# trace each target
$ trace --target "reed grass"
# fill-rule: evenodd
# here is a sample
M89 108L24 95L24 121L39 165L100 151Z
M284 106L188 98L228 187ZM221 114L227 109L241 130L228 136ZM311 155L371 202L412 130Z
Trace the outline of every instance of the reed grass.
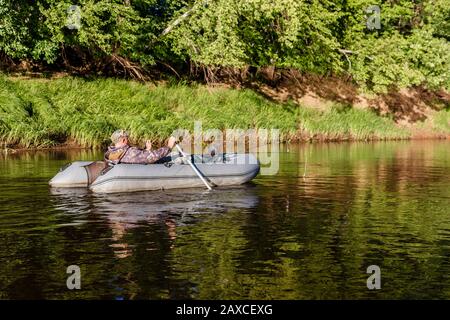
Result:
M0 74L0 142L10 146L29 148L34 147L49 147L72 141L83 147L97 147L108 143L109 136L116 128L124 128L130 131L132 139L137 142L149 139L160 142L167 138L175 129L184 128L193 131L194 121L201 121L205 129L216 128L222 130L229 128L276 128L280 130L282 141L293 139L339 140L400 139L409 138L409 131L399 127L390 119L380 117L368 110L360 110L345 106L337 105L326 112L290 103L281 104L270 101L251 90L246 89L238 90L222 88L209 88L201 85L171 84L158 86L117 79L96 79L92 80L72 77L65 77L57 79L27 79Z

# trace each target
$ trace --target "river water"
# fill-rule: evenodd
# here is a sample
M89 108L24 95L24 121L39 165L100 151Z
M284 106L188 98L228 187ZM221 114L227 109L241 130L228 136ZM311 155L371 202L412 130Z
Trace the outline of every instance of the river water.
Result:
M0 155L0 299L183 299L349 299L450 298L450 141L442 141L388 142L291 145L281 147L279 173L272 176L259 176L249 185L206 192L201 189L149 192L113 195L95 195L83 189L51 190L47 182L67 161L101 159L101 153L92 151L44 151ZM81 290L68 290L66 268L71 265L79 265L81 272ZM381 290L368 290L367 285L367 268L371 265L379 266L381 274Z

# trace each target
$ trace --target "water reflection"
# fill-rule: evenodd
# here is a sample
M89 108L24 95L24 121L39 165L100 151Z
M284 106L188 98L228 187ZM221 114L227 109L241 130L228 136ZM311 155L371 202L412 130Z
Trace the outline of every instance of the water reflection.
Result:
M258 203L258 197L255 193L255 186L248 184L248 185L217 189L212 192L195 189L187 189L117 194L95 194L84 188L51 188L50 191L55 209L60 210L70 216L74 216L73 223L87 223L77 217L88 211L91 218L96 216L100 219L104 219L111 229L113 242L111 246L119 259L129 257L132 253L131 247L126 241L125 235L134 229L147 224L163 226L167 234L167 238L172 242L170 248L174 247L173 243L176 238L177 226L186 226L194 223L204 215L216 215L225 213L231 210L241 209L250 209L256 207ZM159 248L146 248L150 250Z

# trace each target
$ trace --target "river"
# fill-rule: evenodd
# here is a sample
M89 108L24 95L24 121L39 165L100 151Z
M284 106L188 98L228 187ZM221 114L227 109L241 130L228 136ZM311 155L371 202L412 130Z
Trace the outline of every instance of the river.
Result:
M201 189L97 195L83 189L51 190L47 182L67 161L101 159L101 152L84 150L20 152L0 155L0 299L315 299L368 299L450 298L450 141L419 141L285 145L280 148L278 175L259 176L248 185L205 192ZM81 290L68 290L66 268L75 264L81 269ZM381 273L381 289L369 290L367 286L367 267L377 265Z

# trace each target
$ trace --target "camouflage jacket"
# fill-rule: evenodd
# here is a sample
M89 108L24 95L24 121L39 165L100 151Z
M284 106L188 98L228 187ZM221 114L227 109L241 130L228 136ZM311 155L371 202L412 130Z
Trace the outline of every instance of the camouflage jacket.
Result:
M105 154L105 160L111 163L115 164L119 163L138 164L148 164L153 163L166 156L170 153L170 147L163 147L159 149L151 151L134 147L126 146L117 148L113 146L110 146Z

